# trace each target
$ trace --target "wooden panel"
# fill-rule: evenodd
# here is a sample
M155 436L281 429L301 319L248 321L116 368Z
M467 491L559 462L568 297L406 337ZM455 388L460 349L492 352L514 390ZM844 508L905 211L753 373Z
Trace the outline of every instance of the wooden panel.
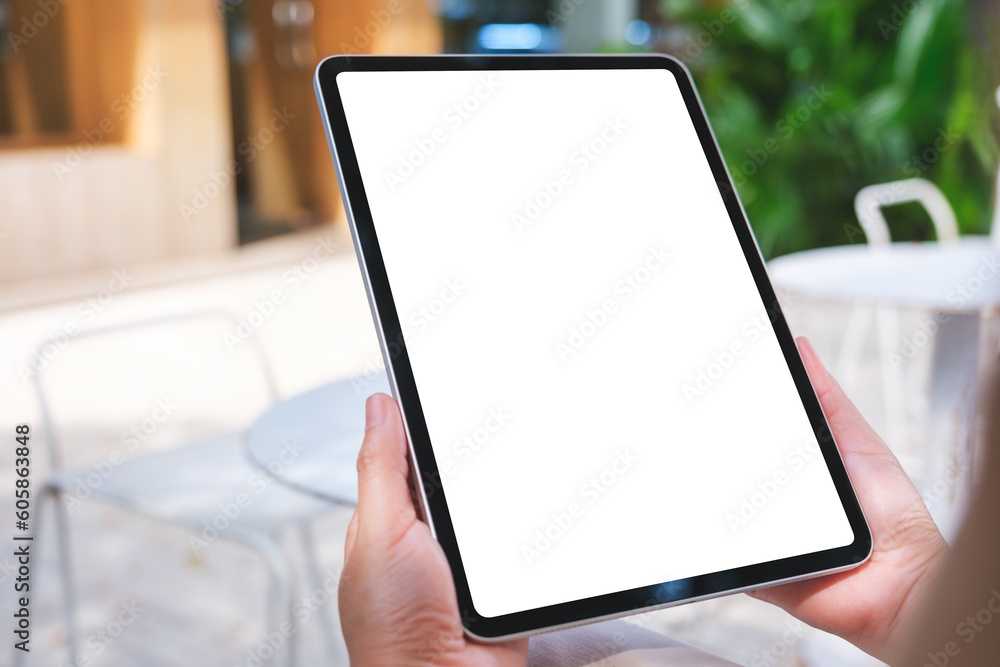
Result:
M114 103L129 90L134 72L136 41L138 37L143 3L132 0L104 0L97 2L63 4L57 1L42 4L34 0L12 0L10 25L15 29L7 37L12 51L7 70L12 121L18 144L29 144L33 139L42 144L52 140L45 135L60 137L99 127L101 120L112 116ZM104 138L108 141L119 141L125 129L119 125Z
M8 71L10 62L8 59L0 58L0 140L5 135L12 131L13 124L11 99L10 90L11 85Z
M98 128L105 119L120 120L131 99L135 76L137 46L143 17L144 3L133 0L103 0L89 3L69 2L60 15L65 17L66 44L70 55L68 62L70 101L73 117L73 126L79 130ZM104 136L104 141L121 141L126 131L125 123L113 122L109 126L105 121L105 126L113 128Z
M382 4L392 18L379 32L373 43L372 52L382 54L409 54L440 53L443 43L442 25L433 0L389 0Z
M67 83L65 34L66 22L65 12L51 9L52 16L41 10L37 0L12 0L10 6L11 35L4 35L13 50L12 63L12 99L16 95L24 96L22 101L12 100L15 106L21 106L21 113L14 113L15 128L24 134L33 135L42 132L64 132L72 127L72 120L65 93ZM25 110L31 114L29 118L24 115Z
M163 169L162 184L168 202L170 254L181 254L236 245L235 181L227 173L233 154L224 27L213 2L202 0L146 0L149 7L146 51L151 54L139 72L159 67L165 78L162 86L155 91L163 97L155 108L155 118L142 118L146 125L136 128L134 141L161 152ZM185 206L192 206L199 212L194 216L185 216Z
M343 219L343 209L333 166L313 91L312 78L318 58L340 53L405 53L440 52L441 30L432 4L426 0L358 0L351 2L336 0L313 0L314 14L312 32L315 60L306 67L291 69L282 66L275 54L276 35L272 12L273 2L262 2L254 6L253 24L257 38L257 56L249 71L250 129L265 127L275 107L291 111L296 117L268 148L259 155L251 171L254 204L262 215L276 217L302 215L329 221Z
M336 0L321 0L317 3L315 41L319 57L347 53L439 53L442 45L441 27L432 0L383 0L356 3L346 7ZM313 188L324 209L337 212L338 218L344 215L336 175L318 111L311 120L312 146L323 147L314 153L312 159Z
M0 281L86 269L129 266L140 261L233 247L236 240L235 185L216 186L213 178L226 170L232 155L224 30L213 3L200 0L107 0L109 4L122 3L120 15L101 13L102 28L89 43L85 28L90 18L69 12L71 7L92 7L101 3L70 3L65 6L66 19L76 21L72 43L82 49L81 62L91 57L95 71L75 65L71 70L94 88L88 92L76 81L71 96L79 121L94 123L68 138L67 146L54 149L0 150L0 199L5 205L0 230ZM131 21L137 25L132 35L117 46L97 43ZM196 214L185 219L183 207L195 205ZM199 193L212 195L197 201ZM127 61L110 63L120 57Z
M9 123L12 134L4 140L12 143L15 139L27 141L34 140L39 131L39 120L35 108L34 96L30 87L24 58L14 58L4 64L5 76L9 94L6 106L9 111ZM68 113L64 120L68 125Z

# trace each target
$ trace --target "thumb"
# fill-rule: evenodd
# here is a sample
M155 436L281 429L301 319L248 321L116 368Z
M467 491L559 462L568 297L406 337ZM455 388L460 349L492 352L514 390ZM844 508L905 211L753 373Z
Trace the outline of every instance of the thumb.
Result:
M398 539L417 519L408 486L408 465L406 436L398 406L392 398L384 394L376 393L368 398L366 405L366 431L357 462L359 500L354 519L356 536L369 544L383 542L390 544Z
M895 458L888 447L870 426L825 367L807 338L801 337L796 340L801 357L826 417L835 440L845 460L845 464L850 465L847 459L855 459L856 455L886 457L895 463Z

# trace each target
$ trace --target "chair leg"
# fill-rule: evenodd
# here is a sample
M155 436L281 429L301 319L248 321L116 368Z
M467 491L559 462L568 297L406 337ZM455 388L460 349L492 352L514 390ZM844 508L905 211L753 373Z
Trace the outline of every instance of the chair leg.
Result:
M336 604L336 600L327 599L324 603L318 606L318 613L321 626L321 631L329 665L346 664L346 652L340 652L341 646L335 642L334 633L334 628L339 627L339 623L335 626L329 611L329 605ZM329 596L334 596L330 592L325 590L316 556L315 546L312 535L310 523L302 523L298 530L302 541L310 582L314 590L319 591L321 590Z
M68 518L65 507L60 503L60 491L52 487L46 487L39 496L40 500L37 514L35 515L33 536L38 537L42 535L44 508L47 499L51 500L56 519L55 528L60 585L62 594L62 608L67 634L67 648L69 655L69 664L75 664L78 645L74 621L75 601L69 550ZM11 667L22 667L27 654L15 648ZM35 541L34 558L37 564L40 550Z
M266 567L268 576L265 617L265 627L274 630L266 636L276 634L284 639L282 645L276 649L273 658L269 662L275 665L285 665L293 667L297 664L297 641L294 614L294 585L291 564L277 542L269 537L258 533L253 535L233 536L257 551L262 558ZM281 620L275 621L274 616L288 623L290 630L287 634L281 632ZM276 609L282 609L281 614L274 614Z
M275 615L274 610L283 604L283 586L279 577L268 567L268 583L266 588L266 592L264 612L264 620L265 634L268 634L267 629L272 628L279 627L281 623L275 622ZM282 647L281 651L277 650L265 663L276 667L281 667L282 663L279 659L279 655L284 653L284 648ZM291 641L291 637L287 637L285 641Z
M57 545L57 553L62 597L64 621L66 627L70 664L75 664L78 653L78 644L75 626L75 595L71 565L70 548L69 522L68 511L61 501L61 492L54 488L49 488L47 494L51 499L55 517L55 538ZM36 532L41 526L36 521Z
M34 517L34 527L32 536L36 538L40 537L42 533L42 516L44 513L45 500L50 489L45 488L39 496L39 502L37 511ZM12 667L21 667L24 663L27 653L14 647L11 662ZM39 556L40 550L38 546L39 542L37 539L32 541L31 549L35 563L39 563ZM75 639L70 632L70 664L73 664L75 657L75 652L73 644Z
M902 377L903 368L892 364L893 355L897 353L902 339L899 330L899 321L896 309L887 307L881 307L876 310L879 348L881 359L881 376L883 388L883 397L886 415L886 439L895 452L911 452L906 436L905 392Z
M872 321L873 314L871 308L864 306L855 306L851 309L843 336L842 342L834 364L835 373L840 382L846 387L850 387L855 383L867 331Z
M294 597L295 593L295 585L292 566L286 554L285 558L286 568L289 574L286 589L284 604L286 605L287 621L291 630L291 635L287 644L287 658L289 667L295 667L298 663L299 644L301 633L301 628L296 628L294 612L295 601Z

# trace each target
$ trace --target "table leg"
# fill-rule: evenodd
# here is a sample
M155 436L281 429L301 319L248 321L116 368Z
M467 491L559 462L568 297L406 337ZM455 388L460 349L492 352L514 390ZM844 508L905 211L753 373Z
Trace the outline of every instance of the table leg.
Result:
M900 369L892 364L892 355L898 347L901 336L899 330L899 312L895 307L881 306L875 309L879 350L883 360L881 374L885 415L885 437L892 447L902 448L906 435L906 414L904 402L905 392Z
M930 511L946 539L951 543L956 536L965 511L972 482L978 376L980 318L977 313L969 314L940 314L938 321L947 318L940 326L935 339L930 383L929 410L924 448L926 465L921 492Z

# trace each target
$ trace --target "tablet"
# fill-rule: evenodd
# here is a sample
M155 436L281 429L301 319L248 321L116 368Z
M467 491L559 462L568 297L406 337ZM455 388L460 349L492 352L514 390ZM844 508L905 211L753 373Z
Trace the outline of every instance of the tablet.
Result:
M871 554L871 535L780 308L689 74L677 60L660 56L441 56L419 57L338 56L323 60L316 73L317 91L391 386L402 408L423 513L449 561L467 634L485 640L501 639L795 580L857 566Z

